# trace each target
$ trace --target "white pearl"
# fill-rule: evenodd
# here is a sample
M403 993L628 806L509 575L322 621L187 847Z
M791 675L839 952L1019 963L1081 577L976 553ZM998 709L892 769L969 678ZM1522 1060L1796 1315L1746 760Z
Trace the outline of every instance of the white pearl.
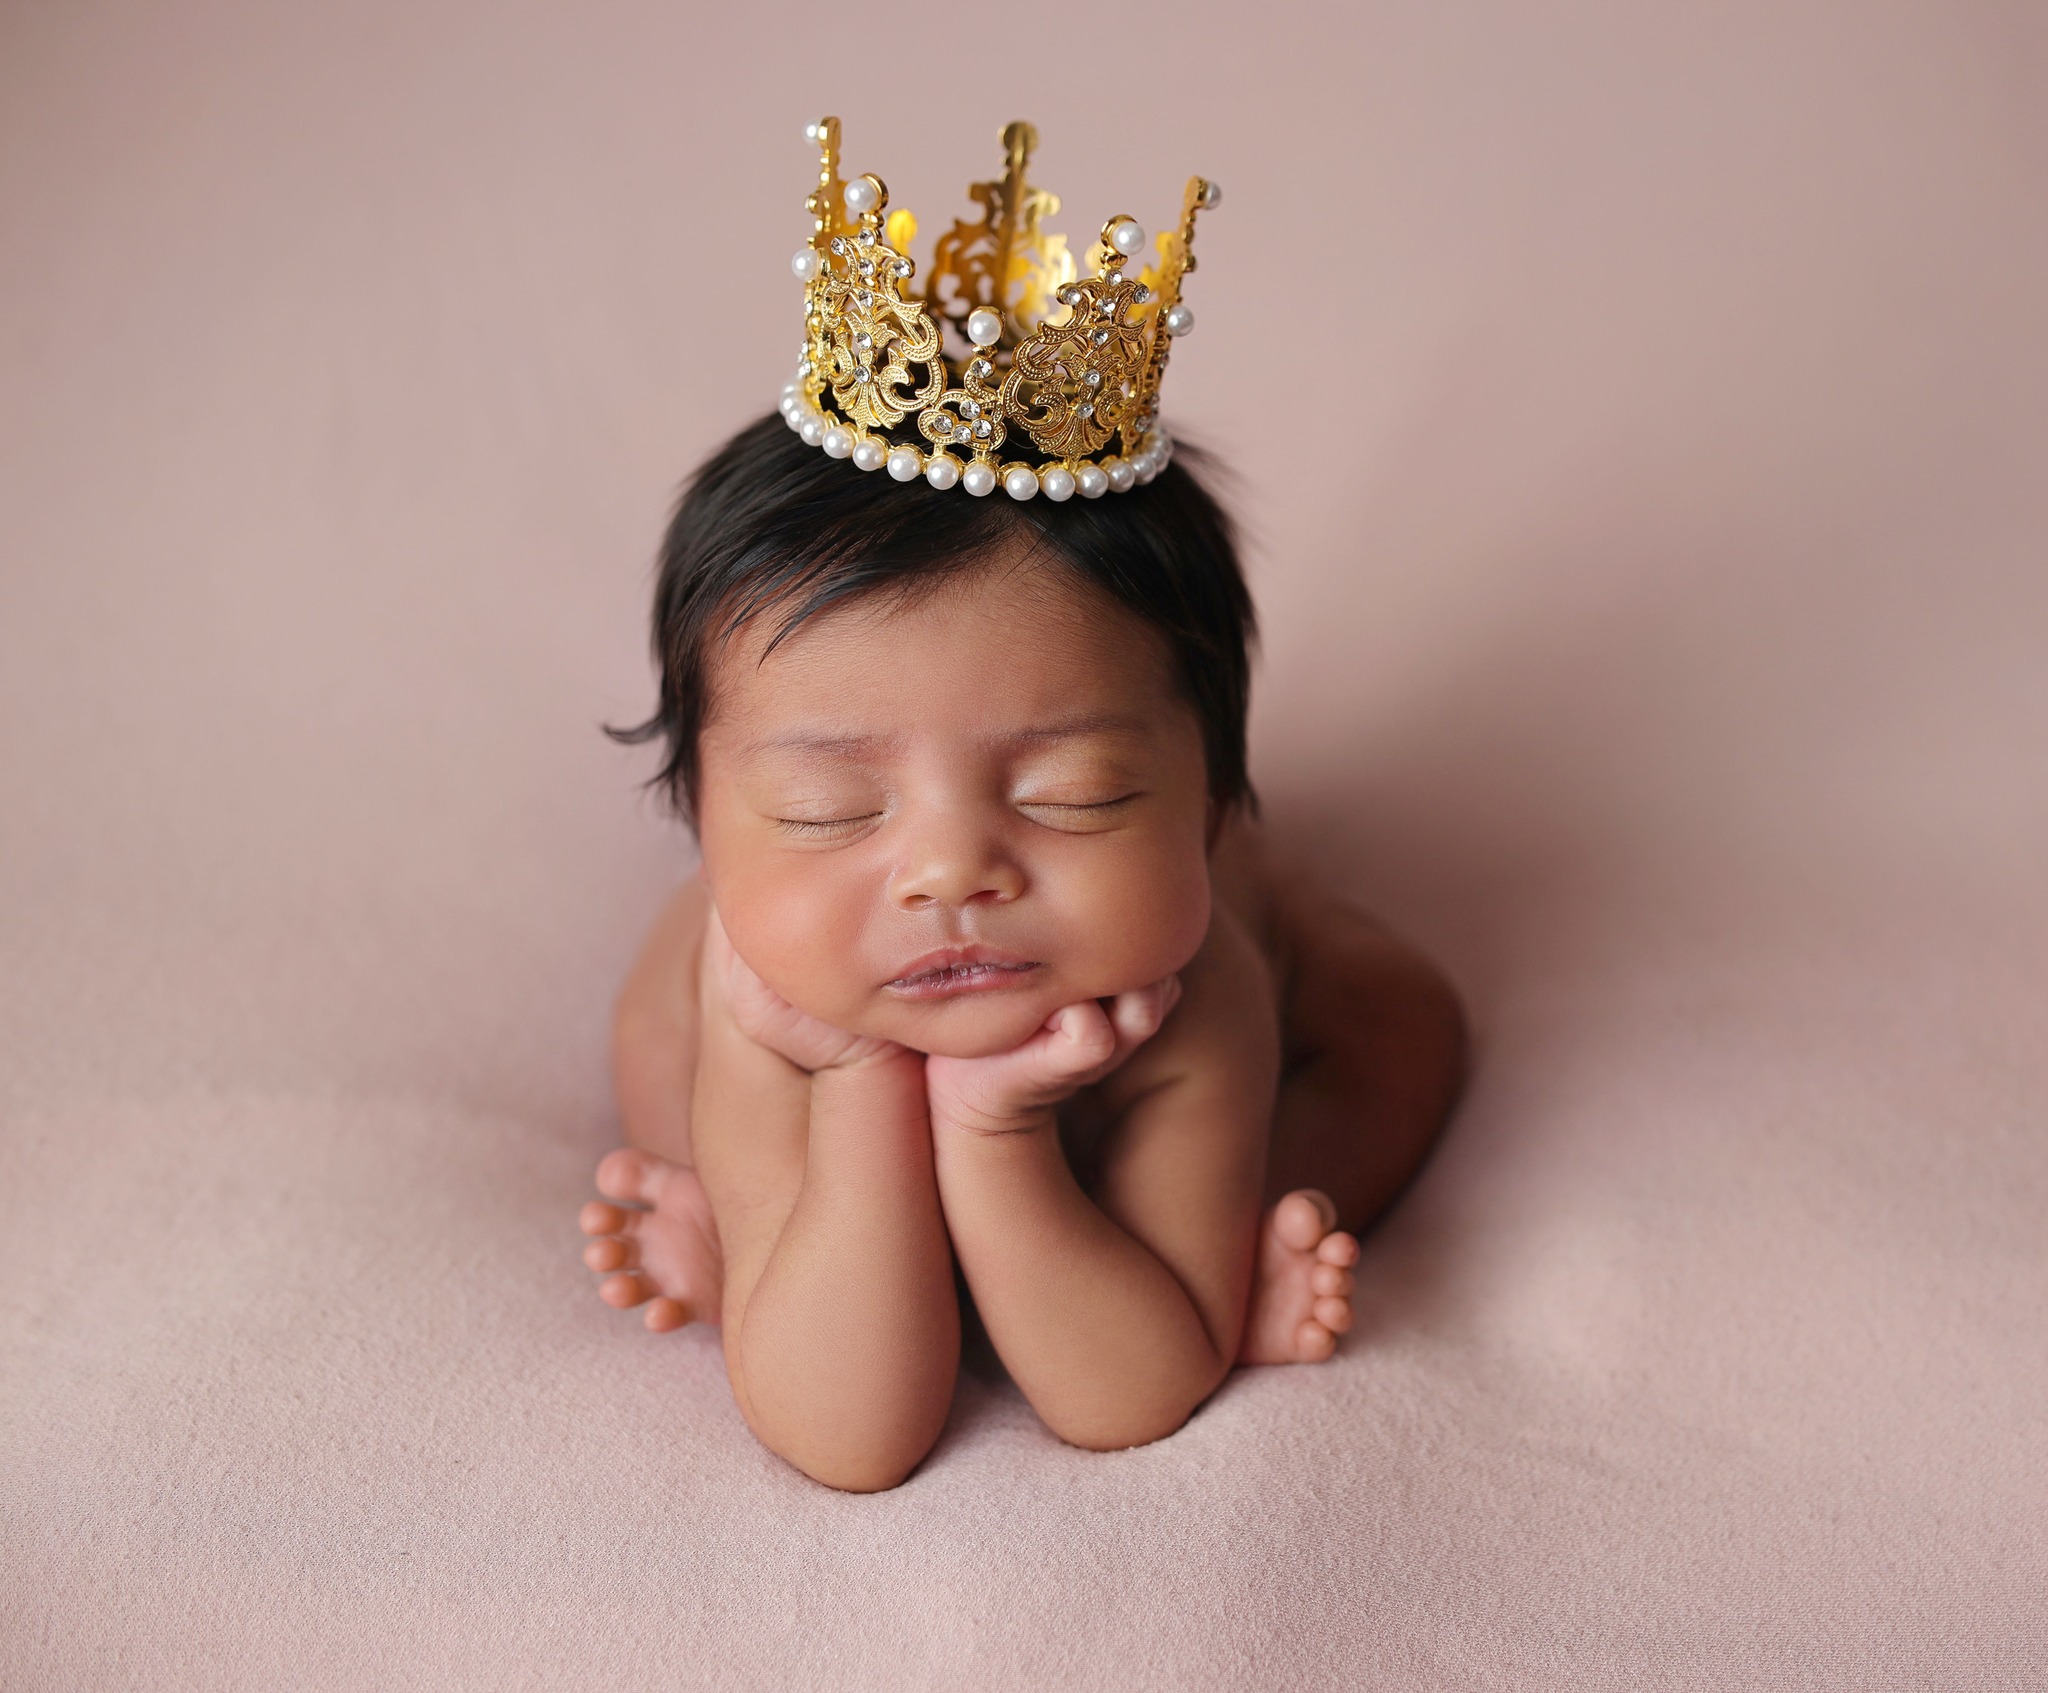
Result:
M806 124L804 131L804 137L807 141L815 143L821 139L821 126L819 122L813 121Z
M1134 222L1126 221L1115 226L1111 233L1111 243L1116 250L1127 257L1134 256L1143 250L1146 242L1146 234L1142 227Z
M992 345L999 339L1002 331L1001 318L993 311L983 308L971 313L967 319L966 332L968 337L975 345L984 347Z
M1149 449L1138 455L1134 463L1137 481L1141 484L1147 484L1155 478L1160 468L1159 461L1156 454Z
M821 446L828 428L822 416L813 411L805 414L799 427L798 432L806 444L814 447Z
M1205 208L1214 208L1222 203L1223 194L1219 183L1212 180L1206 180L1200 199L1200 204Z
M1056 466L1043 471L1039 479L1041 488L1047 498L1055 502L1062 502L1072 497L1076 487L1076 480L1073 474L1064 468Z
M916 478L923 468L921 456L916 448L900 445L888 454L887 468L892 478L900 482L906 482Z
M1113 457L1103 463L1102 468L1108 478L1111 487L1118 493L1126 492L1134 485L1136 473L1131 463L1119 457Z
M845 183L844 198L847 211L854 216L861 216L875 209L879 198L873 183L864 177L858 177Z
M1110 488L1110 477L1099 465L1084 465L1077 474L1076 479L1079 492L1084 499L1094 499L1102 497Z
M1016 466L1005 474L1003 480L1004 489L1014 500L1025 501L1034 497L1041 491L1037 474L1028 466Z
M863 438L854 446L851 456L856 467L864 471L873 471L881 468L887 459L887 450L883 443L872 438Z
M962 484L971 496L982 497L992 492L996 484L996 475L993 469L985 464L977 462L969 465L961 477Z
M1169 334L1178 337L1190 332L1194 324L1194 314L1185 304L1177 304L1165 314L1164 325Z
M821 260L817 252L809 248L799 250L791 259L791 268L795 276L801 281L808 282L816 278L821 269Z
M827 455L839 459L847 458L853 451L855 439L852 432L842 426L832 426L824 431L821 444Z
M782 407L782 414L788 426L792 431L801 433L805 419L805 414L800 404L790 403Z
M960 479L960 468L957 462L943 452L934 455L925 466L924 475L929 485L936 489L944 490L953 487Z

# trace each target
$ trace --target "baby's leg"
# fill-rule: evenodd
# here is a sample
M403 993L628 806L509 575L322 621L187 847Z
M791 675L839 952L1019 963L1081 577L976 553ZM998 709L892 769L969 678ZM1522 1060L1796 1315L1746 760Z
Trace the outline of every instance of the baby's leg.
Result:
M1248 831L1235 832L1218 856L1218 890L1264 939L1280 993L1285 1053L1265 1188L1268 1203L1240 1362L1312 1362L1327 1357L1350 1322L1351 1271L1359 1250L1350 1230L1364 1230L1380 1217L1420 1168L1456 1097L1465 1064L1465 1023L1454 992L1436 968L1344 901L1269 874Z
M698 1045L697 964L709 899L695 875L682 885L658 919L621 992L614 1018L612 1051L615 1089L627 1145L608 1154L597 1167L596 1186L609 1199L647 1209L591 1201L580 1214L582 1230L595 1237L583 1253L588 1267L607 1276L599 1295L617 1308L646 1304L645 1325L656 1333L677 1329L693 1320L718 1321L722 1288L722 1257L709 1203L696 1173L690 1138L690 1114Z

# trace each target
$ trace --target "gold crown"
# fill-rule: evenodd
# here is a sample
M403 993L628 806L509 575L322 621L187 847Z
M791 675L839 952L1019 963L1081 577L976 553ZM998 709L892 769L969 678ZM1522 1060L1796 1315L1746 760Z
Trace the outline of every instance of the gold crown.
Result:
M783 391L782 414L805 441L867 470L986 496L999 484L1015 499L1094 497L1151 480L1167 463L1172 446L1158 419L1158 394L1171 340L1191 330L1194 317L1179 298L1182 277L1195 267L1192 245L1197 213L1221 202L1220 188L1199 176L1188 180L1179 227L1157 238L1157 260L1132 279L1123 269L1145 246L1144 230L1124 214L1104 223L1088 277L1080 277L1064 238L1041 228L1061 202L1026 179L1037 131L1021 121L1004 128L1004 177L969 187L982 218L958 221L936 244L926 288L913 290L915 219L906 211L889 212L886 186L874 175L840 178L840 120L828 117L805 128L822 155L819 185L806 203L815 220L813 239L791 261L805 288L805 339L797 374ZM1000 456L1021 437L1041 458L1035 463ZM901 437L911 419L923 446Z

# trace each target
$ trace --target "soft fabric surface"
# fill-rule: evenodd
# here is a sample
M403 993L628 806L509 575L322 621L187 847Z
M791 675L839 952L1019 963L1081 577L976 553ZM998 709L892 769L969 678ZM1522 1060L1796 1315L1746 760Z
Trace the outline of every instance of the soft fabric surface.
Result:
M929 45L778 7L12 5L0 17L0 1678L14 1688L2037 1688L2048 1682L2043 1211L2048 1192L2048 413L2048 110L2039 12L2017 4L1399 5L1017 16L978 59L928 11ZM1474 1081L1436 1160L1365 1251L1359 1326L1330 1367L1241 1373L1176 1437L1116 1456L1062 1449L1001 1380L968 1378L942 1447L897 1493L838 1497L765 1455L741 1426L710 1334L654 1337L596 1300L574 1219L616 1129L602 1053L609 996L688 847L633 786L649 767L596 732L644 710L647 560L679 475L721 435L772 404L796 341L806 119L829 109L932 237L996 163L999 124L1031 116L1076 245L1116 209L1158 226L1192 169L1222 180L1167 409L1230 457L1268 631L1256 764L1277 831L1447 964L1477 1026Z

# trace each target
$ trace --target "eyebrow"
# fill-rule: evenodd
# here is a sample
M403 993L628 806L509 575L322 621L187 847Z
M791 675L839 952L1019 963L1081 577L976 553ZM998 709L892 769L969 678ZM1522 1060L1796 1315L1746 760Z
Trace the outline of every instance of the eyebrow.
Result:
M752 756L775 751L790 751L845 757L871 756L895 746L898 737L879 735L851 735L800 729L783 735L767 737L748 743L742 754ZM995 739L1008 743L1042 743L1093 735L1136 732L1144 726L1138 718L1122 714L1107 713L1087 715L1013 731Z

